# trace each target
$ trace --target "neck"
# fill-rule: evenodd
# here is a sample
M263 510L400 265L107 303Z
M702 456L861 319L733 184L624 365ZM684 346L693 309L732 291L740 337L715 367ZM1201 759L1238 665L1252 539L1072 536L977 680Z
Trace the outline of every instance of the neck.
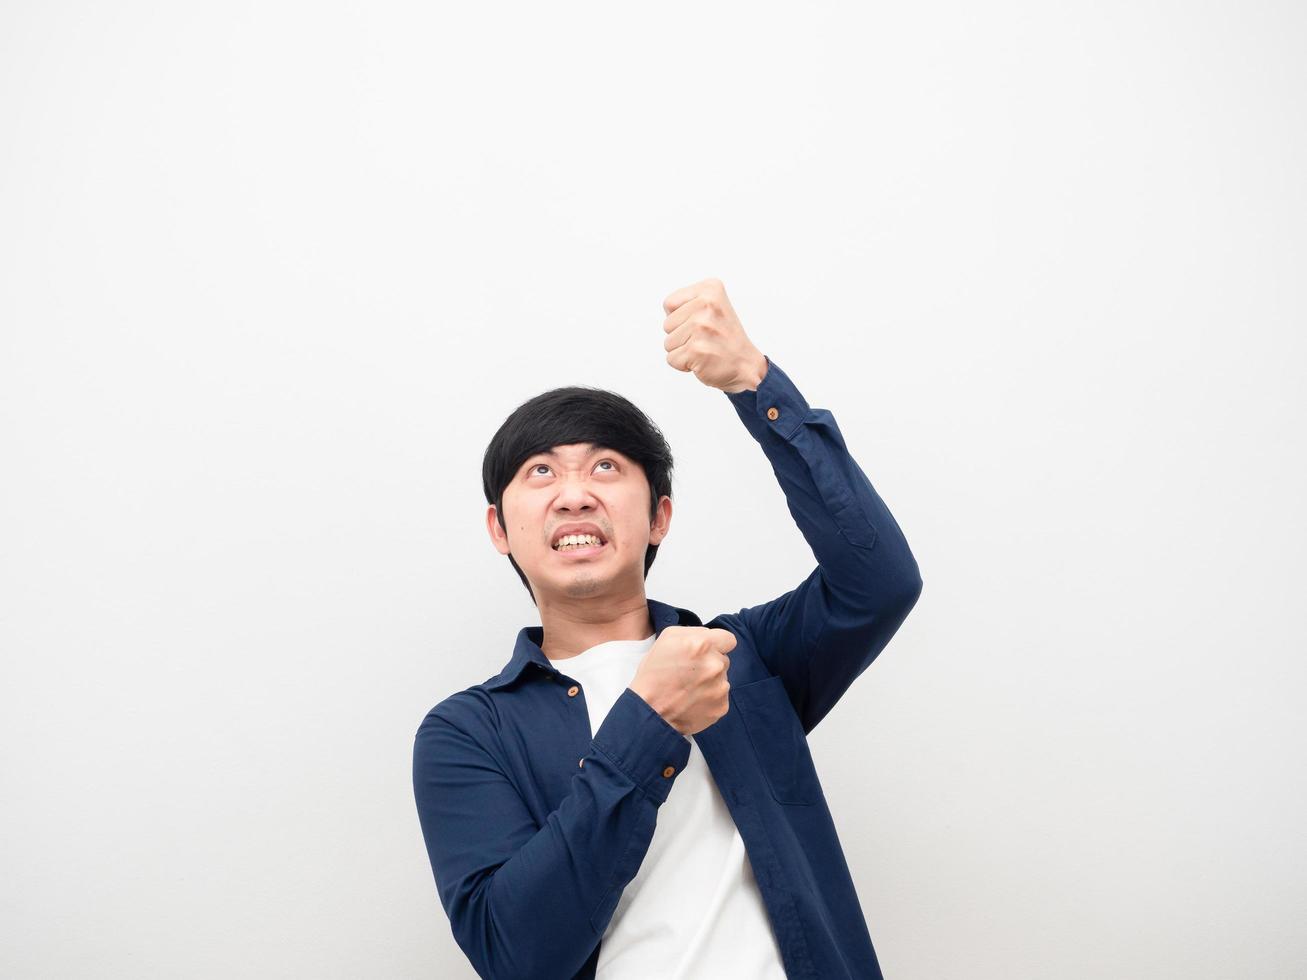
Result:
M543 630L542 651L550 661L563 660L576 655L600 643L616 640L640 640L652 635L654 629L646 598L642 592L622 601L558 599L541 603L539 608Z

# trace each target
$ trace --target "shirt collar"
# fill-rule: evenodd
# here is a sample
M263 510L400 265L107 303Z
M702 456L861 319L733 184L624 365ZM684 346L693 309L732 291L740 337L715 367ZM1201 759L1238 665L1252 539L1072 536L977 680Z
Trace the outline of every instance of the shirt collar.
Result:
M549 673L559 673L543 653L540 644L543 638L543 626L528 626L521 629L518 633L512 658L500 673L480 685L485 689L491 690L510 685L533 663ZM667 625L702 626L701 620L691 611L647 597L647 603L656 638Z

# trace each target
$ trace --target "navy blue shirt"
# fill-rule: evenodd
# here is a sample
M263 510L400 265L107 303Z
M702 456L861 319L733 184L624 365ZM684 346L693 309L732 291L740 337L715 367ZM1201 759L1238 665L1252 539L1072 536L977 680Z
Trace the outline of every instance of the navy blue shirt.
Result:
M741 835L789 976L825 980L883 977L806 738L891 639L921 595L918 566L895 519L849 451L830 411L812 407L771 358L759 388L725 395L767 456L798 527L819 564L795 589L767 602L703 621L688 609L647 599L655 634L669 625L720 627L738 639L729 657L730 706L725 716L693 736ZM543 627L529 625L519 631L511 659L495 677L445 698L426 715L415 735L413 774L416 805L439 897L456 941L480 976L488 978L593 978L601 939L625 886L636 876L652 840L658 814L690 756L691 743L628 686L593 735L581 686L542 654Z

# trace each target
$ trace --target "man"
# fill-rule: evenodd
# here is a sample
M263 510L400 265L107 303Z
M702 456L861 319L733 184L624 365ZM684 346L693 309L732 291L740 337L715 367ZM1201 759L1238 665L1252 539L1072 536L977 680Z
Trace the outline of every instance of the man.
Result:
M671 455L659 431L633 404L610 392L574 387L545 392L508 417L488 447L483 468L490 541L514 566L540 612L541 626L521 629L512 657L500 674L437 703L416 732L413 765L415 798L439 896L458 944L480 976L499 978L878 978L882 975L805 738L889 641L920 597L922 578L898 525L848 450L829 410L811 408L789 377L748 339L718 279L708 279L672 293L664 302L667 363L723 392L765 453L819 566L793 590L771 601L701 622L693 612L645 597L645 576L671 525ZM712 556L725 573L748 555Z

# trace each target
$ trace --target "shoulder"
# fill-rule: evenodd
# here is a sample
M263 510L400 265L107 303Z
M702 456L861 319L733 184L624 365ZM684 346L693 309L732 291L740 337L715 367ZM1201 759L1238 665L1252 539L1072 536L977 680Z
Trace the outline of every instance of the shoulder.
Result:
M447 726L451 726L467 736L480 741L497 730L497 714L491 693L479 683L447 696L428 710L418 726L417 735Z

